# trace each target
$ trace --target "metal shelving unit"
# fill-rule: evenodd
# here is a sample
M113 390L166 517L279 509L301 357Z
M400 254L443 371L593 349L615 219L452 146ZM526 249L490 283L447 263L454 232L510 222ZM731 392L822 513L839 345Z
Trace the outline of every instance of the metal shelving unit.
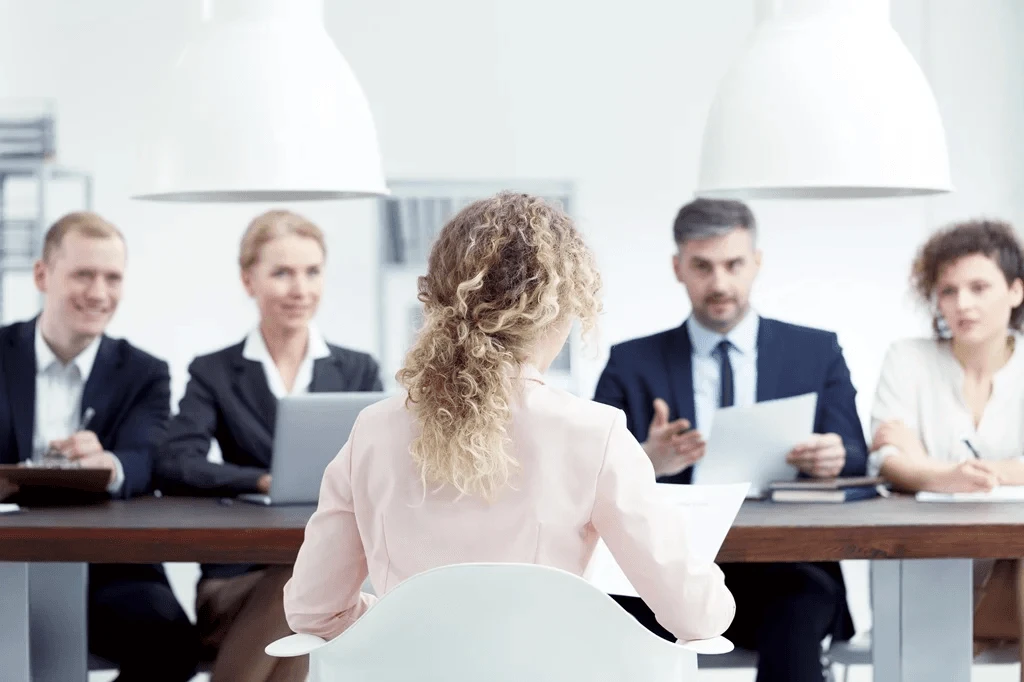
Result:
M88 173L57 164L56 105L53 99L0 97L0 325L7 320L4 309L6 288L10 284L9 275L31 273L34 262L40 253L45 231L54 217L48 208L57 198L63 210L69 205L63 190L57 191L56 183L76 183L81 186L82 201L72 200L71 205L90 210L92 206L93 189L91 177Z
M73 182L81 184L83 209L91 211L93 195L92 176L86 172L66 167L45 158L7 158L0 155L0 321L5 320L3 311L5 282L9 274L31 272L35 260L41 252L43 238L52 218L47 209L52 184L59 182ZM27 180L34 189L33 209L26 213L19 210L16 214L10 209L9 190L11 180Z

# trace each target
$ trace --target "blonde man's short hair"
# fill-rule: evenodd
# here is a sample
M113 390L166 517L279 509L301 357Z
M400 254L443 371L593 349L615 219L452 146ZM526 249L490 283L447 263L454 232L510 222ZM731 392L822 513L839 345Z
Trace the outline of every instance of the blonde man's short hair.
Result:
M78 211L67 214L56 221L48 230L44 238L42 253L43 263L50 264L68 234L75 233L91 238L104 239L116 238L125 243L123 234L111 223L97 214L89 211Z
M242 270L247 270L258 262L262 246L280 236L295 235L312 239L316 241L326 256L325 236L320 228L303 216L287 210L270 210L254 218L248 226L241 240L239 263Z

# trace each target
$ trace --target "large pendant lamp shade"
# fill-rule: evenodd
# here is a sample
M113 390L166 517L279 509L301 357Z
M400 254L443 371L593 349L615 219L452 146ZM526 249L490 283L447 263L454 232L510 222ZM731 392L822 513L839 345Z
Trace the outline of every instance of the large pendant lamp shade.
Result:
M719 86L704 131L697 193L702 196L741 198L855 198L927 195L952 190L945 133L936 102L924 74L890 24L888 0L759 0L757 7L760 19L753 35Z
M365 96L350 67L325 30L323 22L323 0L204 0L204 23L196 36L185 46L158 92L140 150L136 198L163 201L194 202L280 201L359 198L387 194L373 118Z

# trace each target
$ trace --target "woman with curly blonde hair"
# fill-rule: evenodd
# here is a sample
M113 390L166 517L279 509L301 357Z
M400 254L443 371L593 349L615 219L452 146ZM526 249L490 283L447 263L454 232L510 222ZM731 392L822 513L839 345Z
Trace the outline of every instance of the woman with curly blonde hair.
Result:
M443 228L431 252L427 272L418 285L426 322L397 377L407 392L363 410L343 450L325 471L318 509L311 519L284 600L291 629L331 639L347 629L373 602L359 589L368 574L378 595L413 575L438 566L466 562L537 563L583 574L600 536L661 623L680 639L708 638L723 633L734 616L734 603L717 565L695 562L688 554L683 512L658 501L652 463L627 429L622 412L545 385L543 374L565 343L574 321L591 331L599 310L600 279L591 254L568 215L538 197L505 193L468 205Z

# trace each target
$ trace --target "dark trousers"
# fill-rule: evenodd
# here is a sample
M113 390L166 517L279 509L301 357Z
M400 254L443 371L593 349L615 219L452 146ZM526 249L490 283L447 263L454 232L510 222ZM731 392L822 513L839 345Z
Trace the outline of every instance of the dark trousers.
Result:
M89 651L116 664L120 671L116 682L186 682L194 676L198 664L199 646L197 631L173 593L161 567L152 565L91 565L89 572L88 613Z
M728 587L735 597L737 608L736 617L724 636L738 646L758 652L757 682L821 682L823 678L821 642L828 635L836 633L837 625L847 618L844 586L821 565L808 563L778 564L739 563L721 565ZM638 598L614 597L616 601L654 633L672 641L676 638L658 624L648 606Z

